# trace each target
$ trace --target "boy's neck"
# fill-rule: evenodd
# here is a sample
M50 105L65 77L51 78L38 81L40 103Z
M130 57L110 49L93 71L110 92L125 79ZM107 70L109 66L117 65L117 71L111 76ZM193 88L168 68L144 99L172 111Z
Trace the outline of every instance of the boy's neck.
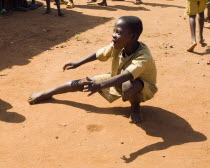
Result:
M135 42L131 44L128 46L124 47L124 50L125 54L129 56L133 54L139 47L139 43L140 42L136 41Z

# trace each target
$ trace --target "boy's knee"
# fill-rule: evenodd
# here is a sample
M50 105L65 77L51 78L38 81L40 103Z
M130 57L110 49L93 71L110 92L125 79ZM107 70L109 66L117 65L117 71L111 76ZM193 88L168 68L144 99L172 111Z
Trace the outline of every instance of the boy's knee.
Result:
M125 97L129 97L129 96L133 91L133 89L131 81L127 81L123 83L122 86L122 95Z
M143 88L143 82L138 80L134 80L136 81L127 81L122 84L122 93L123 99L125 99L130 100L131 98L135 98L136 96L140 94Z

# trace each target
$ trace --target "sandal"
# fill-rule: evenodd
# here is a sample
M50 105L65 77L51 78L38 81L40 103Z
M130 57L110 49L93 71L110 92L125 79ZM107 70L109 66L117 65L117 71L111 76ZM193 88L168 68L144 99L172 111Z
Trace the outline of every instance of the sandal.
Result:
M67 8L74 8L74 3L70 2L69 1L66 7Z
M96 0L90 0L86 1L86 3L94 3L98 1Z
M204 27L210 29L210 23L205 25L204 26Z

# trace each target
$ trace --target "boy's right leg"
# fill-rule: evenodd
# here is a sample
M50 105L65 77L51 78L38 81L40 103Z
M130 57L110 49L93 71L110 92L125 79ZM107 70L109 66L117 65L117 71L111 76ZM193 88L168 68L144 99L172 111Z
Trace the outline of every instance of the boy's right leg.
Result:
M56 87L43 92L35 93L31 95L28 99L29 104L34 104L43 100L46 100L52 98L53 95L65 93L70 92L83 91L84 86L81 83L81 81L86 80L84 79L80 80L73 80L60 85Z
M187 51L190 52L192 52L196 46L197 45L196 38L196 15L190 15L189 18L190 25L191 35L191 39L192 43L190 47L189 47Z

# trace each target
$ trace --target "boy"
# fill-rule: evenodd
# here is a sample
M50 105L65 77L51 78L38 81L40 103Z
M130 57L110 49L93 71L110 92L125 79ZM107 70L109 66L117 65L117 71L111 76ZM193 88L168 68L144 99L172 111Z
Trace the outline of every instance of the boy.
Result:
M191 33L192 44L191 45L187 50L188 52L192 52L197 45L196 38L196 14L199 14L199 43L201 43L201 45L204 41L203 36L204 18L204 12L206 5L207 0L187 0L186 12L189 17Z
M155 63L151 55L149 50L146 45L141 42L138 42L138 39L141 34L143 29L141 20L137 17L133 16L123 16L116 21L113 34L112 44L108 45L109 46L103 48L83 59L78 62L73 63L71 62L64 65L63 70L67 70L76 68L88 62L93 61L97 59L101 61L107 61L110 57L112 60L112 64L111 73L95 76L91 78L86 77L86 79L76 80L70 81L59 86L55 88L42 92L33 94L28 100L30 104L33 104L40 101L51 98L53 95L62 93L79 91L90 92L88 95L89 96L97 92L99 93L107 100L111 103L121 97L124 101L128 100L131 105L131 119L133 123L137 123L143 120L141 111L140 110L140 102L143 102L152 98L157 91L156 82L156 68Z

